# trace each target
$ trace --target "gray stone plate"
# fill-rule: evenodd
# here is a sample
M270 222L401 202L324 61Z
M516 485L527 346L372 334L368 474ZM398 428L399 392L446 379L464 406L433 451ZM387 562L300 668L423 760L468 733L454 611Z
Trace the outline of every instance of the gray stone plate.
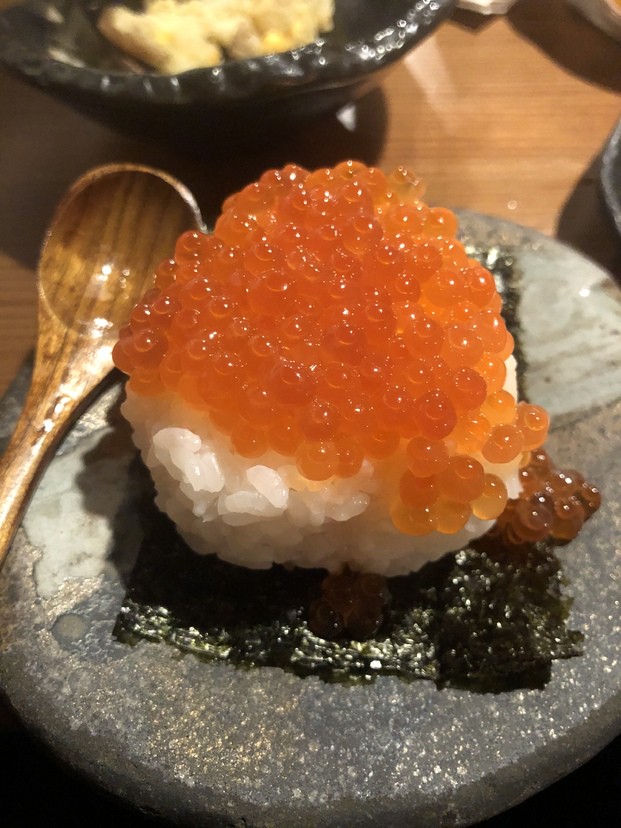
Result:
M111 637L140 539L139 482L128 432L119 420L115 405L119 389L110 389L73 430L43 478L0 578L0 685L24 721L68 763L125 800L182 824L291 827L301 826L464 826L510 807L583 763L621 731L621 512L621 294L608 275L576 253L533 232L473 214L462 213L463 236L492 259L499 253L514 255L519 287L526 391L531 399L549 407L555 421L549 448L559 464L577 467L604 490L605 503L576 540L559 551L575 601L570 624L586 633L585 656L554 664L551 680L544 690L482 695L387 677L356 686L334 685L269 668L244 670L180 655L174 648L144 641L130 648ZM18 385L3 403L0 436L9 432L23 388Z

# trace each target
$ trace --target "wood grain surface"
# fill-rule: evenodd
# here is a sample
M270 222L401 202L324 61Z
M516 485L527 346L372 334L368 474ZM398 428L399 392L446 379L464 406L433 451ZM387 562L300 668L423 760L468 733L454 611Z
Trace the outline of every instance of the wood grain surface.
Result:
M521 0L507 16L488 17L460 11L386 76L380 91L370 94L340 120L331 117L271 142L258 139L252 147L227 147L195 157L151 143L127 139L79 115L62 104L0 71L0 308L0 394L5 390L34 343L36 316L35 268L40 245L58 199L75 178L95 164L112 161L135 161L158 165L179 176L195 193L206 216L215 214L223 198L267 167L293 161L312 166L331 164L350 156L390 169L403 163L428 181L427 198L435 204L466 208L518 222L564 240L616 272L621 273L621 245L604 210L598 186L598 156L621 111L621 45L592 26L562 0Z

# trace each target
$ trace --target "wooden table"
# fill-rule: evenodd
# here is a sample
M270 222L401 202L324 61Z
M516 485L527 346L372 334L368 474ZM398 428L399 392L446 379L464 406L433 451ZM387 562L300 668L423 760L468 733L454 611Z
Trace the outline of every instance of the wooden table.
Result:
M0 395L33 345L35 330L34 270L41 239L59 197L71 182L92 165L113 160L138 160L161 165L179 174L199 195L207 211L216 211L223 196L267 167L293 160L313 167L355 156L388 169L404 163L428 181L428 198L436 203L469 209L512 220L565 240L620 273L621 247L602 208L598 190L598 154L621 111L621 47L577 15L563 0L521 0L507 17L488 17L462 12L407 57L385 80L381 95L373 95L358 108L356 127L351 131L332 117L279 144L255 147L251 154L198 159L122 138L4 74L0 74L0 238Z
M350 156L390 169L403 163L428 181L428 199L437 204L467 208L521 223L558 238L591 256L618 276L621 272L621 243L603 206L598 185L599 152L621 113L621 46L592 27L561 0L521 0L506 17L485 17L460 11L386 76L382 90L361 101L349 119L327 118L280 142L255 146L251 153L230 152L199 158L125 138L74 113L70 109L0 71L0 396L6 389L35 342L35 269L40 244L57 200L74 179L93 165L111 161L135 160L170 169L195 191L207 216L214 214L225 195L255 177L267 167L294 161L312 167L331 164ZM56 790L52 802L63 808L63 795L93 808L93 795L48 765L47 759L23 745L19 727L0 711L0 728L5 724L0 756L3 766L16 755ZM492 820L489 825L517 825L540 814L537 798L510 815ZM597 777L606 779L605 768L621 769L620 751L613 746L597 764ZM114 811L117 824L144 824L131 818L127 823ZM558 796L563 801L573 788L569 782Z

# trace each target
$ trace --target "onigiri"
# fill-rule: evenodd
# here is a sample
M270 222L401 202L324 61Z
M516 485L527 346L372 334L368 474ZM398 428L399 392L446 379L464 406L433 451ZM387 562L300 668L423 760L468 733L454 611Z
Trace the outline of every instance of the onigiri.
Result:
M380 169L349 161L311 172L294 165L271 171L226 200L212 233L188 232L179 238L173 258L159 266L153 287L135 308L114 349L114 362L129 377L123 411L133 428L135 442L156 483L158 505L173 521L193 550L250 568L268 568L274 563L339 571L344 567L389 576L406 574L486 533L520 489L519 469L547 437L548 416L541 407L518 401L513 341L501 314L502 302L491 273L469 256L457 237L457 220L451 211L425 204L421 182L401 168L386 176Z

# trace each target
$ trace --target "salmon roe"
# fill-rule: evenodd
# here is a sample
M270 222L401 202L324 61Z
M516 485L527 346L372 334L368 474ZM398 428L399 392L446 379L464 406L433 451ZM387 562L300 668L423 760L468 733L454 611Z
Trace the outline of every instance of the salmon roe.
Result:
M506 508L491 531L490 537L499 539L507 546L518 546L548 539L557 543L565 543L575 538L585 522L598 510L601 503L601 495L598 487L586 481L583 475L576 471L557 468L546 451L540 448L530 454L526 463L520 470L522 490L519 498L508 501Z
M341 635L349 635L352 639L363 640L369 638L378 630L384 619L384 611L390 600L390 594L385 576L375 574L354 572L346 568L342 572L329 574L322 582L320 596L313 601L309 609L308 624L311 631L322 638L331 639Z
M393 522L403 532L422 535L435 530L453 534L473 515L488 521L499 516L507 500L503 482L484 465L516 463L519 456L542 445L548 430L548 415L539 407L517 402L503 387L512 341L500 312L500 300L491 273L468 256L455 235L458 223L451 212L423 204L421 182L402 168L390 174L349 160L333 168L309 172L293 164L270 172L226 200L212 235L188 231L178 239L174 257L158 268L154 287L135 309L114 350L115 365L130 376L129 387L141 396L173 391L208 417L215 428L228 435L236 452L252 459L271 449L293 460L303 476L317 481L357 475L364 458L401 464L394 486Z

